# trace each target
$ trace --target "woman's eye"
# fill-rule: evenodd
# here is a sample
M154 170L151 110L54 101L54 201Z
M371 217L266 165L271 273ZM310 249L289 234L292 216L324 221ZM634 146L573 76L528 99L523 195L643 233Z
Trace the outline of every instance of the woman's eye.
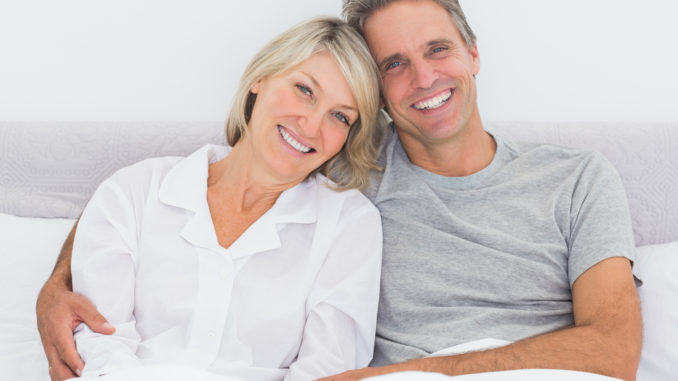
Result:
M307 87L303 85L299 84L297 84L296 87L303 93L310 96L311 95L313 95L313 92Z
M334 113L334 115L337 119L348 126L350 126L350 122L348 118L343 114L339 112Z

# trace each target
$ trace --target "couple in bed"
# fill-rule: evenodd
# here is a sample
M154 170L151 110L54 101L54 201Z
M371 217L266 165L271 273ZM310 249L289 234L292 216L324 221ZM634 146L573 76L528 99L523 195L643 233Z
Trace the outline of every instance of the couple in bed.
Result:
M600 155L552 146L514 142L484 131L477 105L475 77L479 70L479 55L474 36L456 0L345 0L343 12L348 24L332 18L314 19L288 30L257 54L243 75L225 130L230 147L206 146L186 158L150 159L119 171L100 186L81 217L71 252L68 242L38 301L39 328L54 380L81 375L96 376L135 366L172 362L246 380L360 379L382 374L413 370L453 375L525 368L572 369L634 380L640 353L640 313L631 264L634 248L625 196L616 172ZM433 352L486 338L509 345L489 349L487 345L469 353ZM380 101L394 121L389 125L378 122ZM74 351L72 329L80 356Z

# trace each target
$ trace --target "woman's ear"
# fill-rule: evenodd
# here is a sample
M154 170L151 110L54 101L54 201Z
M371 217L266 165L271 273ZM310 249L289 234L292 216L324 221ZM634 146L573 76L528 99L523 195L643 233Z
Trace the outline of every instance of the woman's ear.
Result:
M259 91L260 85L260 81L258 81L250 88L250 92L254 94L257 94Z

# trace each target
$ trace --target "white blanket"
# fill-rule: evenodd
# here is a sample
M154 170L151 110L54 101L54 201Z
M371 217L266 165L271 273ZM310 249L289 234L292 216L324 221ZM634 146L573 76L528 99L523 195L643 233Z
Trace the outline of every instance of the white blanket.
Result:
M369 378L368 380L381 381L513 381L614 381L619 379L594 374L574 371L543 369L526 369L522 370L483 373L451 377L436 373L420 372L402 372ZM147 381L152 380L175 381L195 380L206 381L247 381L231 377L219 376L200 370L167 365L155 365L127 370L96 378L74 378L69 381Z

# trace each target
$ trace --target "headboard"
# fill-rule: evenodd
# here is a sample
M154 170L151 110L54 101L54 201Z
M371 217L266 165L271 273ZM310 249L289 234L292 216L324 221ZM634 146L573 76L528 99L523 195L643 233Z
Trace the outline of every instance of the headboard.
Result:
M151 122L0 122L0 213L34 217L77 217L98 184L119 168L149 157L172 155L186 155L207 142L224 144L223 123L213 121ZM553 143L602 152L618 170L625 186L630 205L637 246L678 240L678 133L678 124L604 123L531 123L505 122L501 123L486 123L487 130L513 139Z

